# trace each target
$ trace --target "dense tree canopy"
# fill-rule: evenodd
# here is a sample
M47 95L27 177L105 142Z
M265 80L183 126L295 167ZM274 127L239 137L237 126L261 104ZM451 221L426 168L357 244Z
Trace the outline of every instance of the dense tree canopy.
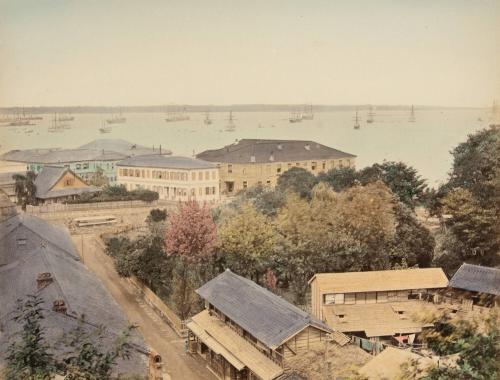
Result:
M294 167L284 172L284 173L279 176L277 184L277 190L283 192L281 193L293 192L304 198L310 198L312 189L318 181L316 176L315 176L310 172L303 168Z
M15 183L15 191L17 199L17 203L22 206L22 209L25 210L27 205L37 205L36 192L36 187L34 183L36 178L36 174L31 171L27 171L26 175L18 174L14 174L12 178L14 179Z

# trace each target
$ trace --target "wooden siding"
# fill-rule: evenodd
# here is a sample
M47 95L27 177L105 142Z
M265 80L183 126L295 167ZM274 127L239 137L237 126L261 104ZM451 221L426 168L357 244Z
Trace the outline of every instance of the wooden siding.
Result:
M321 347L325 341L325 333L318 329L313 327L309 326L296 335L286 342L283 346L283 353L285 361L297 355L302 355L306 353L312 349Z
M56 190L68 188L78 188L87 187L87 184L81 180L81 179L74 175L70 172L66 172L57 182L51 189L52 190Z

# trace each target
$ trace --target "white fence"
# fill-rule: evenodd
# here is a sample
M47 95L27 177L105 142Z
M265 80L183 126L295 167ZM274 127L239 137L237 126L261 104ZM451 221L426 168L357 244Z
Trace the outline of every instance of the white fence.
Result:
M34 214L43 213L66 212L73 211L83 211L105 209L118 209L140 207L148 207L171 206L176 204L175 202L161 201L156 201L148 202L137 200L132 201L102 202L89 203L71 204L54 203L37 206L32 206L28 205L25 212Z

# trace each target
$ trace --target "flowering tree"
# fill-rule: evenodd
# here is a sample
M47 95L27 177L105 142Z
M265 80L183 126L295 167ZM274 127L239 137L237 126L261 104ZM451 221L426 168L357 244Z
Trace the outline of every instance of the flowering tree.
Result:
M169 217L169 225L166 232L165 239L165 251L168 256L179 256L184 261L188 263L199 263L213 256L217 240L217 235L216 226L209 210L206 206L200 207L196 201L190 201L185 203L180 204L178 210Z

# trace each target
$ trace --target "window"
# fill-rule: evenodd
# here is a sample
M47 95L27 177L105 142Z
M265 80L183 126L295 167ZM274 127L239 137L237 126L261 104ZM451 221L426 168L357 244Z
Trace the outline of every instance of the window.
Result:
M392 302L397 301L397 292L393 291L389 291L388 293L387 291L387 298L389 302Z
M27 240L25 239L27 238L19 238L15 241L17 241L17 245L19 246L23 246L26 245Z
M233 169L231 164L228 164L228 173L232 173L233 172L232 169Z
M312 162L311 166L311 170L314 171L315 171L317 167L317 163L316 162Z
M243 181L243 188L246 189L247 187L247 181Z
M323 302L326 306L327 305L335 304L335 294L324 294L323 297Z
M266 183L267 185L271 185L271 181L269 180L267 180Z
M194 181L196 180L196 174L197 173L193 172L191 174L191 180Z
M276 172L279 173L281 173L281 164L278 164L277 169L276 167Z
M203 174L204 173L200 172L198 174L198 180L202 181L203 179Z
M356 304L365 304L366 302L366 294L364 293L356 293L355 300L356 300Z
M209 176L210 174L207 170L205 173L205 180L209 180L211 178Z
M76 169L79 170L81 169L81 164L76 164Z
M292 166L292 164L290 163L287 164L288 169L290 169Z
M83 169L88 169L89 167L89 163L87 162L85 163L83 163Z
M377 292L377 303L383 303L387 302L388 298L387 292Z
M70 186L74 185L74 178L67 178L65 181L65 186Z

